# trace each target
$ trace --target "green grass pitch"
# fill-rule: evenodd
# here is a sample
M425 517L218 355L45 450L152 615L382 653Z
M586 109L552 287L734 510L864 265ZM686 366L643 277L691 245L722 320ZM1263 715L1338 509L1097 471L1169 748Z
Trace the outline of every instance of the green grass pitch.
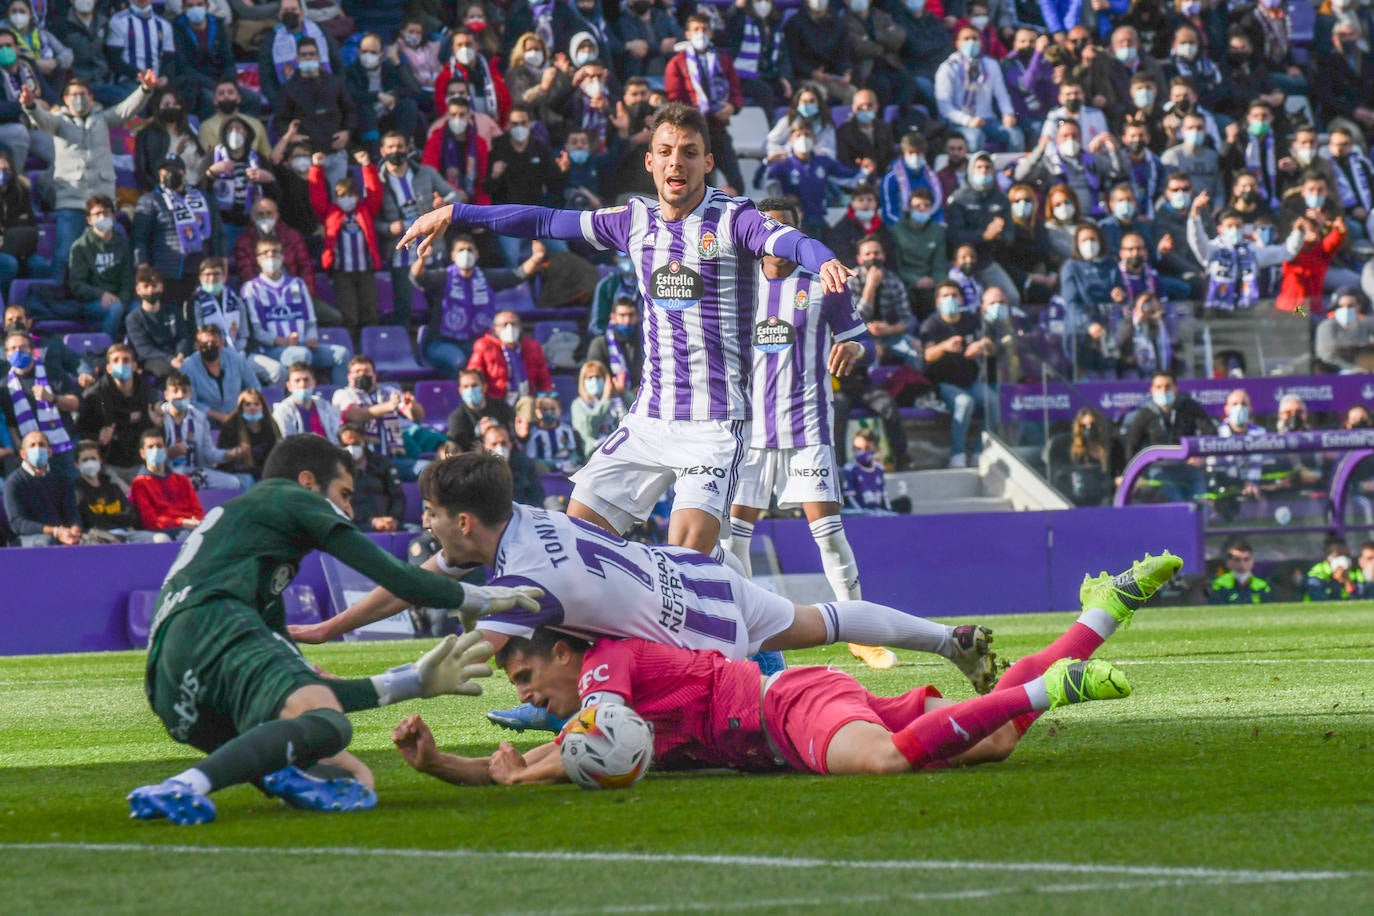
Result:
M127 820L126 792L181 770L195 753L169 739L143 701L141 653L0 659L0 899L6 912L561 913L946 911L985 904L1010 912L1368 912L1374 897L1374 604L1144 610L1099 653L1125 666L1136 690L1132 698L1060 710L1043 717L1005 764L907 777L825 779L807 776L653 775L630 791L593 793L571 787L457 789L412 773L389 746L389 729L407 711L422 711L444 748L480 754L503 737L481 714L514 702L513 690L498 675L483 698L430 701L356 715L353 747L377 772L381 805L363 814L325 815L290 810L242 786L216 794L219 821L196 829ZM867 672L834 647L792 654L791 664L840 664L879 693L931 681L953 699L969 694L953 667L908 653L893 672ZM422 643L316 647L307 655L338 674L364 675L418 656ZM1070 614L993 617L996 650L1012 659L1042 646L1072 621Z

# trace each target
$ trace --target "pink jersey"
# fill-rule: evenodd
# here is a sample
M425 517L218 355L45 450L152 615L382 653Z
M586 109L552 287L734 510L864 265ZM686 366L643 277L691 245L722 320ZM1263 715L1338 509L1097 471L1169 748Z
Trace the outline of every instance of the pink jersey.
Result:
M780 768L764 734L761 712L761 674L752 662L733 661L716 651L694 651L632 638L623 640L601 639L585 655L578 690L584 705L598 703L602 694L615 694L655 727L655 764L660 767L721 766L758 771Z

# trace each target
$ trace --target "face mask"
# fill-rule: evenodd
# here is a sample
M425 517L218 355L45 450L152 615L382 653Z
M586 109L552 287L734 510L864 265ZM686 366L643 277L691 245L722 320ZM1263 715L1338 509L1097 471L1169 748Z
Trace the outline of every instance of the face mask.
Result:
M546 411L540 413L540 425L549 428L556 428L561 418L561 413L554 411Z
M869 0L850 0L849 7L854 14L861 16L865 14L869 11Z
M929 211L922 211L913 209L909 211L908 216L912 223L917 226L925 226L933 217L933 213Z
M797 109L798 114L807 119L816 117L819 113L819 107L817 103L806 102L798 104Z
M12 46L0 47L0 67L9 67L14 65L17 60L17 50Z
M1124 259L1127 270L1132 273L1137 273L1144 267L1144 258L1140 256L1131 256Z
M11 365L15 370L23 371L29 368L33 364L33 359L31 351L23 350L17 350L10 358Z
M289 30L294 31L300 27L301 21L301 17L300 13L293 11L288 11L281 14L280 19L283 25Z
M1221 238L1226 245L1233 247L1240 244L1242 237L1241 228L1233 226L1225 228L1221 232Z
M1084 104L1083 100L1077 97L1070 97L1064 104L1065 109L1071 114L1077 115L1082 109Z
M918 15L923 12L926 4L926 0L906 0L905 5L908 11L914 15Z
M207 9L204 7L187 7L186 14L189 22L194 25L201 25L207 20Z
M475 408L481 405L483 401L483 394L480 388L476 386L463 388L460 393L461 398L465 405L469 407Z
M83 116L89 113L91 106L91 101L86 95L82 94L73 97L68 103L69 108L76 116Z
M308 76L312 76L318 73L320 69L320 62L317 60L301 60L298 62L299 72L303 75Z
M1062 202L1053 206L1052 213L1056 220L1062 223L1066 223L1072 220L1076 211L1074 205L1066 202Z
M222 99L215 102L217 110L224 115L230 115L237 111L239 102L229 99Z
M524 59L524 63L528 66L535 68L540 68L544 65L545 56L543 50L533 49L525 52Z
M521 331L519 327L512 324L508 324L501 327L497 332L498 339L508 345L513 345L520 339Z
M464 116L453 116L448 119L448 126L451 132L456 135L462 135L466 132L468 125L468 119Z
M1147 108L1152 105L1155 100L1156 94L1154 90L1146 89L1137 89L1132 91L1132 100L1136 107L1142 109Z
M1162 391L1152 391L1151 396L1153 403L1162 409L1171 409L1175 401L1175 393L1172 389Z
M344 450L352 457L355 462L362 458L364 450L363 446L359 444L353 444L351 445L344 446Z
M1243 50L1232 48L1227 53L1227 61L1234 67L1243 67L1247 65L1249 61L1249 53Z
M959 298L952 296L942 296L937 303L937 307L940 315L946 318L952 318L958 315L962 307L962 303Z
M408 155L405 151L391 151L383 157L385 162L389 165L398 167L406 163Z
M1034 210L1034 202L1028 199L1023 199L1011 203L1011 210L1014 217L1021 220L1026 220L1030 218Z
M220 282L201 283L201 289L209 295L217 297L223 292L224 284Z
M594 398L599 398L604 394L606 381L604 377L598 376L592 376L585 379L584 386L588 395Z
M1355 321L1357 313L1355 308L1347 306L1341 306L1334 310L1333 316L1337 323L1343 327L1348 327Z
M247 139L245 134L236 130L227 135L226 140L226 144L229 150L236 151L243 149L246 144Z
M1146 148L1146 144L1144 140L1136 140L1128 141L1125 145L1129 153L1137 156L1142 155Z
M75 0L74 6L78 13L84 15L88 15L93 11L95 4L95 0Z
M1250 415L1250 411L1249 407L1243 404L1235 404L1227 408L1227 415L1228 423L1234 427L1244 427L1248 425Z
M179 412L185 412L190 405L190 400L186 398L169 399L169 405L175 410Z
M1137 54L1137 49L1133 46L1118 47L1114 49L1114 56L1122 63L1128 65L1136 60Z
M110 232L114 225L114 221L112 217L108 216L101 216L94 219L91 226L98 232L104 234Z
M47 467L49 458L49 451L46 447L40 446L30 446L25 451L25 458L32 467L40 469Z
M704 53L709 47L711 43L711 35L704 33L694 33L689 39L691 46L699 53Z
M375 377L370 374L366 373L357 377L354 383L354 387L361 391L366 392L372 391L375 385Z
M873 123L876 119L876 112L865 109L855 111L854 115L857 122L865 125Z
M28 30L30 22L30 15L24 11L10 15L10 22L16 31L21 32Z
M925 164L923 155L916 153L903 153L903 163L909 170L918 172L923 169Z
M960 53L967 59L975 59L981 54L981 46L979 41L972 39L967 39L959 43Z
M180 192L184 186L184 176L179 172L164 172L162 178L162 183L166 188L175 192Z
M814 12L824 12L828 8L829 0L807 0L807 7Z
M132 377L134 368L132 363L118 363L116 364L109 364L108 371L111 376L118 381L129 381Z
M1101 249L1101 243L1095 239L1086 239L1078 242L1078 250L1081 256L1086 260L1093 260L1097 258Z
M600 80L592 79L584 82L581 87L582 92L590 98L595 99L601 97L604 93L604 87Z
M866 223L870 221L874 218L876 211L873 209L855 209L854 212L855 219L862 223Z
M99 475L101 464L98 459L88 459L80 462L78 466L80 473L84 478L93 480Z
M162 467L166 461L166 449L161 447L148 447L145 451L145 463L149 468L154 469Z
M311 165L311 157L304 155L293 157L290 161L291 169L298 175L303 177L307 175Z
M1306 192L1303 196L1305 206L1309 209L1319 209L1324 206L1326 199L1326 195L1319 193L1314 194Z
M990 19L987 15L980 15L978 16L970 16L969 21L972 26L980 31L980 32L988 26Z
M801 158L810 155L814 148L814 139L809 136L801 136L794 138L791 142L791 148L794 154Z
M278 257L265 257L259 259L259 265L263 273L271 276L275 276L281 271L283 264L283 259Z
M1180 58L1187 61L1191 61L1195 59L1198 49L1198 45L1193 43L1181 43L1175 49L1175 55Z
M505 446L495 446L487 450L488 454L503 460L508 460L509 456L509 449Z
M312 400L314 392L313 385L305 388L295 389L290 392L290 396L299 404L307 404Z
M1129 200L1120 200L1112 203L1112 211L1114 216L1119 220L1129 220L1136 214L1136 206L1134 202Z
M975 190L980 191L985 190L992 185L994 178L993 174L986 172L975 172L968 177L969 185Z
M159 307L161 302L161 293L156 294L146 295L141 296L142 301L151 307L155 309Z
M612 322L608 324L609 329L620 336L626 336L634 330L635 326L633 323L622 323Z
M1249 135L1256 138L1260 138L1268 134L1271 125L1267 122L1261 120L1248 122L1247 127L1247 131Z
M242 413L242 417L246 422L253 423L260 422L263 418L263 412L260 410L249 410L245 409Z
M769 18L774 7L771 2L753 3L753 8L756 18L763 20Z
M380 54L373 52L360 52L359 59L365 69L374 70L379 68L381 60Z
M856 463L863 465L870 465L874 459L875 453L871 450L855 448L854 456Z
M1070 139L1057 143L1060 154L1065 158L1076 158L1081 149L1080 144L1078 140Z
M1181 211L1188 208L1190 199L1190 192L1186 191L1177 191L1169 193L1168 198L1169 205L1173 208Z
M271 235L274 231L277 222L275 218L262 218L255 220L255 225L260 235Z
M1311 164L1315 158L1316 152L1315 148L1307 146L1295 147L1292 154L1299 164L1305 167Z
M404 42L408 47L415 48L419 46L423 39L422 35L411 33L405 33L402 37Z
M474 63L477 57L476 49L469 45L456 50L454 56L459 63L466 68Z
M1267 245L1273 242L1275 235L1275 227L1266 225L1257 227L1255 233L1257 241L1261 244Z
M574 62L576 66L580 67L591 63L597 59L596 53L591 51L579 51L575 56Z
M587 163L590 158L590 150L586 149L569 150L569 157L572 163L576 165L582 165Z
M1184 143L1189 147L1195 149L1200 148L1203 144L1205 135L1203 130L1195 129L1188 129L1183 132Z
M985 320L990 323L994 323L998 322L1002 319L1004 306L1000 303L993 303L986 306L984 310Z
M523 144L529 140L531 129L528 125L520 124L518 125L512 125L509 130L510 136L515 143Z
M463 249L455 252L453 260L456 266L461 270L470 270L475 267L477 260L477 253L472 249Z
M337 206L345 213L351 213L355 211L358 201L356 197L348 195L337 197Z
M198 347L203 362L213 363L219 358L221 351L221 347L217 344L208 344Z

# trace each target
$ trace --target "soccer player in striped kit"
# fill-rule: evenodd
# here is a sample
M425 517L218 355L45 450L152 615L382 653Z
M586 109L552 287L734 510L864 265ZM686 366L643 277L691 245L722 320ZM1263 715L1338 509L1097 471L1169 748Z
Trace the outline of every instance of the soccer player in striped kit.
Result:
M397 246L418 245L422 257L453 223L523 238L580 239L597 248L621 250L632 258L647 307L643 327L646 358L639 394L624 423L577 474L568 513L619 534L646 517L661 493L675 483L676 495L668 533L669 543L711 553L716 546L746 448L751 407L747 394L757 282L757 259L766 255L784 257L817 274L828 291L842 292L851 273L820 243L759 213L750 200L732 198L704 183L713 166L706 123L697 110L680 104L667 104L656 113L645 164L659 190L656 204L634 199L629 205L588 212L521 206L478 207L458 204L417 218Z
M833 446L831 377L845 375L865 352L866 327L847 294L824 293L818 278L783 257L765 256L759 266L757 308L751 344L755 350L751 393L753 422L750 446L742 466L726 543L751 576L750 545L755 523L776 492L779 508L802 507L821 555L823 570L837 601L861 598L857 564L841 524L842 481ZM759 212L783 225L796 226L799 218L795 207L787 198L770 198L759 203ZM896 655L881 647L850 644L850 652L875 669L895 666Z

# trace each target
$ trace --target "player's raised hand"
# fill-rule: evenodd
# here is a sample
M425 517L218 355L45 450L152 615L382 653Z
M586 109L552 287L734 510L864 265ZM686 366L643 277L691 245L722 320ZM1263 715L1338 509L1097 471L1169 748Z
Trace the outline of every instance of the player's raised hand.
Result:
M480 632L472 630L462 636L450 635L418 660L415 665L420 678L419 697L430 698L445 695L481 696L482 686L472 681L476 678L490 677L493 671L486 663L494 653L492 645L483 638Z
M424 772L437 751L436 744L431 730L419 714L411 714L401 721L393 731L391 737L399 752L407 764L418 771Z
M442 206L420 216L409 227L396 245L397 250L410 247L417 242L416 256L421 260L427 259L434 245L442 240L451 223L452 207Z
M480 586L464 585L465 599L455 612L461 617L465 630L470 631L474 629L479 618L495 613L517 610L533 612L540 610L540 599L544 594L542 589L530 586L507 587L503 586Z
M832 258L821 266L820 275L826 292L833 293L847 292L849 279L858 275L856 270L846 267L837 259Z

